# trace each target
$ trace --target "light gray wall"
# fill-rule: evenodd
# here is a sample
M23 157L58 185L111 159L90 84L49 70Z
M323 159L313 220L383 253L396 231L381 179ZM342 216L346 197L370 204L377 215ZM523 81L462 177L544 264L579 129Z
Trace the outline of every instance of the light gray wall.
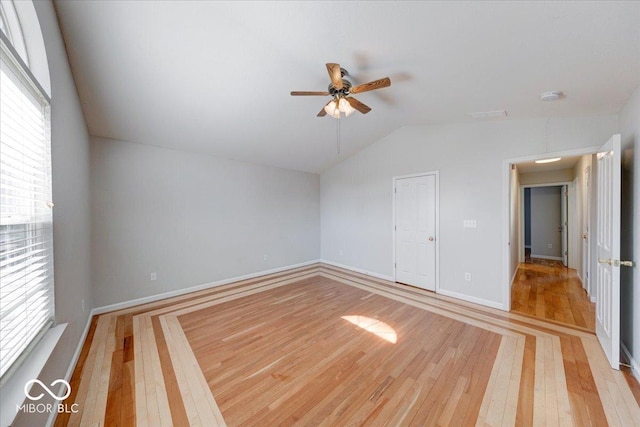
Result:
M55 206L53 214L56 322L60 323L69 322L65 332L39 377L46 384L64 377L79 342L93 304L90 265L90 236L89 137L69 65L52 3L48 1L36 1L35 6L45 42L51 81L51 127L53 196ZM12 426L38 426L45 425L48 414L19 414ZM47 395L38 403L53 403L52 399ZM81 308L81 301L85 299L85 312Z
M320 251L319 236L319 175L291 171L139 144L92 137L91 154L92 179L93 275L96 306L108 305L318 259ZM150 281L150 272L157 272L157 281Z
M562 254L561 239L561 233L557 230L561 225L561 186L552 186L550 187L537 187L531 188L531 251L532 257L541 256L561 258ZM547 245L552 245L551 249Z
M501 306L507 302L503 300L504 274L509 267L503 259L503 223L508 220L503 190L508 194L504 174L504 160L546 152L548 142L550 152L602 145L617 129L617 116L561 119L541 120L515 120L432 126L408 126L401 128L327 171L321 175L321 243L323 259L385 276L393 276L392 207L392 177L434 170L440 170L440 290ZM477 219L477 229L463 228L463 219ZM472 283L464 281L464 272L472 272Z
M640 364L640 217L640 174L638 170L640 163L640 86L635 91L629 99L619 115L623 152L622 187L621 250L621 258L625 260L633 260L636 264L634 268L621 267L621 339L623 343L631 353L636 364ZM640 378L640 372L636 371L636 377Z

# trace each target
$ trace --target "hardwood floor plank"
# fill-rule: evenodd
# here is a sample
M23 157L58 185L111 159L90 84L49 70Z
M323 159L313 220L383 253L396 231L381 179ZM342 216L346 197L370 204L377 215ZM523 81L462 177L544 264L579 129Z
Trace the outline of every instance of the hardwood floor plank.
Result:
M176 316L162 316L161 323L166 335L172 337L167 341L174 366L182 366L180 370L176 371L176 375L184 400L193 403L185 408L190 422L195 424L197 419L201 425L225 425L224 419L218 407L206 381L198 367L197 361L192 352L188 351L189 343Z
M568 272L558 280L539 276L551 267L540 264L516 275L528 283L513 293L514 303L524 314L503 312L326 265L317 265L240 282L102 315L96 318L72 378L74 398L82 413L58 417L55 425L172 425L177 426L256 425L632 425L640 418L640 409L625 375L610 369L595 338L582 324L590 321L587 306L562 293L558 283L572 278ZM553 322L529 317L538 311L538 301L546 303L543 311ZM559 311L549 312L546 305L562 307ZM536 295L536 305L532 305L530 295Z
M85 342L82 348L76 365L73 372L72 377L69 382L71 388L71 392L67 399L63 402L67 407L76 402L83 378L90 377L90 373L93 368L92 358L89 358L90 350L93 340L99 316L95 316L91 321ZM73 413L63 412L56 417L54 426L57 427L68 425L73 425L70 420ZM85 388L87 387L88 381L85 380ZM76 414L74 418L80 419Z
M123 404L122 399L122 382L123 360L123 350L119 349L112 353L110 378L104 421L104 426L120 426L121 412ZM116 331L116 337L118 334Z
M539 260L533 259L531 263L520 263L511 289L513 311L535 316L542 319L551 320L585 328L591 332L595 331L595 304L591 303L588 296L583 288L575 270L566 268L558 261Z

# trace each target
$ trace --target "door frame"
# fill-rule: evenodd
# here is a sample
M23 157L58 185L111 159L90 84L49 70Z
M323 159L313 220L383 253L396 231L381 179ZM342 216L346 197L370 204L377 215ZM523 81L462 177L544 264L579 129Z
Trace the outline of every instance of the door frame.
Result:
M592 146L578 149L541 153L528 156L514 158L504 159L502 163L502 248L502 295L503 311L511 311L511 284L510 257L510 185L511 165L520 163L533 161L553 157L563 157L589 155L595 154L600 150L600 146Z
M583 178L586 186L583 189L583 220L582 218L583 229L579 231L581 237L580 242L584 249L582 264L581 279L583 287L589 296L591 302L596 302L595 294L592 290L591 270L589 267L591 260L591 244L592 240L591 213L591 204L593 203L591 195L592 181L592 176L591 172L592 164L585 167ZM589 233L585 233L585 224L587 227ZM588 235L586 239L582 238L584 234Z
M392 177L392 185L391 189L392 199L392 253L393 251L392 261L393 281L396 282L396 201L395 192L397 181L401 179L414 178L433 175L435 179L435 292L439 293L440 288L439 247L439 170L436 170L419 173Z

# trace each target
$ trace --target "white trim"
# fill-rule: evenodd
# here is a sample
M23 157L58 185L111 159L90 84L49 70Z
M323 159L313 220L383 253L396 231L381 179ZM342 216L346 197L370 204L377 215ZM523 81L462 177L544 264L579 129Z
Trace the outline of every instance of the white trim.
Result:
M72 375L74 370L83 346L89 331L96 310L92 309L88 316L86 324L70 363L65 375L64 380L70 381Z
M444 289L441 288L438 293L443 295L477 304L501 310L505 311L509 311L504 305L498 302L488 300L464 294L457 292Z
M354 267L349 266L335 262L323 259L322 258L319 262L347 270L367 275L373 277L385 280L395 282L394 277L377 273Z
M396 214L395 197L396 181L402 179L413 178L432 175L435 177L435 251L435 292L439 293L440 286L439 249L439 224L439 170L436 170L419 173L392 177L392 261L392 267L393 275L389 280L396 282Z
M531 254L530 257L533 258L543 259L550 260L556 260L561 261L564 259L561 257L553 256L539 255L535 254Z
M519 267L516 267L516 268L511 279L511 287L512 287L515 281L516 277L517 276Z
M631 372L634 377L639 381L640 381L640 366L637 361L633 358L630 351L629 350L621 340L621 347L622 351L626 358L629 362L629 364L631 367Z
M138 305L149 303L172 297L215 287L231 283L238 281L245 280L280 272L287 270L306 266L318 263L321 261L317 259L292 265L285 266L240 276L224 279L218 281L177 290L121 302L95 308L92 311L92 315L100 314L132 307Z
M88 316L86 324L82 334L76 347L76 349L69 364L68 368L65 374L64 379L69 382L74 371L80 354L83 347L91 325L92 320L95 315L95 309L92 309ZM47 427L53 426L58 415L57 411L51 411L51 412L45 425ZM61 384L59 389L60 391L63 385Z
M596 303L596 297L592 295L590 296L590 300L592 303Z
M520 187L525 188L531 188L550 187L562 186L566 185L569 186L574 182L572 181L556 181L552 182L539 184L521 184Z
M600 147L594 146L577 149L567 150L558 152L544 153L521 157L516 158L504 159L502 167L503 176L502 201L503 206L502 211L502 232L503 250L502 269L503 273L502 298L504 307L511 308L511 290L509 266L510 252L510 205L509 201L510 191L510 180L511 164L533 161L550 157L560 157L590 155L598 152Z
M97 307L91 310L83 332L65 375L65 380L70 381L72 375L74 371L87 336L94 316L113 311L127 308L146 303L153 302L171 297L185 294L234 282L253 278L314 264L321 262L319 259L310 261L245 275L187 288L132 300L101 307ZM47 427L51 427L54 423L58 413L52 412L46 424Z
M24 387L29 380L38 378L45 365L53 352L67 326L66 322L49 329L42 338L25 359L19 368L14 372L11 375L0 389L2 397L0 408L0 425L5 426L10 425L17 414L17 407L25 400Z
M519 238L518 259L521 263L526 261L526 248L531 249L532 245L526 245L526 235L525 230L526 226L525 217L525 194L524 187L519 183L518 193L519 205L518 232ZM509 219L511 216L509 213ZM513 285L513 279L511 283Z

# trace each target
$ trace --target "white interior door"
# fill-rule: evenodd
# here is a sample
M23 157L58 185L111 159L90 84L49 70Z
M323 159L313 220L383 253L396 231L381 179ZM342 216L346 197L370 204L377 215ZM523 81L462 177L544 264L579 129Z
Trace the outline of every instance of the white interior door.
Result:
M561 189L561 234L562 232L561 241L561 253L563 265L566 267L568 266L568 202L568 198L567 185L563 185Z
M597 284L596 319L596 333L611 365L615 369L619 369L620 309L620 201L621 187L621 145L620 134L613 136L601 149L597 156L597 255L598 259L596 277Z
M436 175L425 175L424 176L396 179L395 184L395 255L396 281L435 291L436 277Z

